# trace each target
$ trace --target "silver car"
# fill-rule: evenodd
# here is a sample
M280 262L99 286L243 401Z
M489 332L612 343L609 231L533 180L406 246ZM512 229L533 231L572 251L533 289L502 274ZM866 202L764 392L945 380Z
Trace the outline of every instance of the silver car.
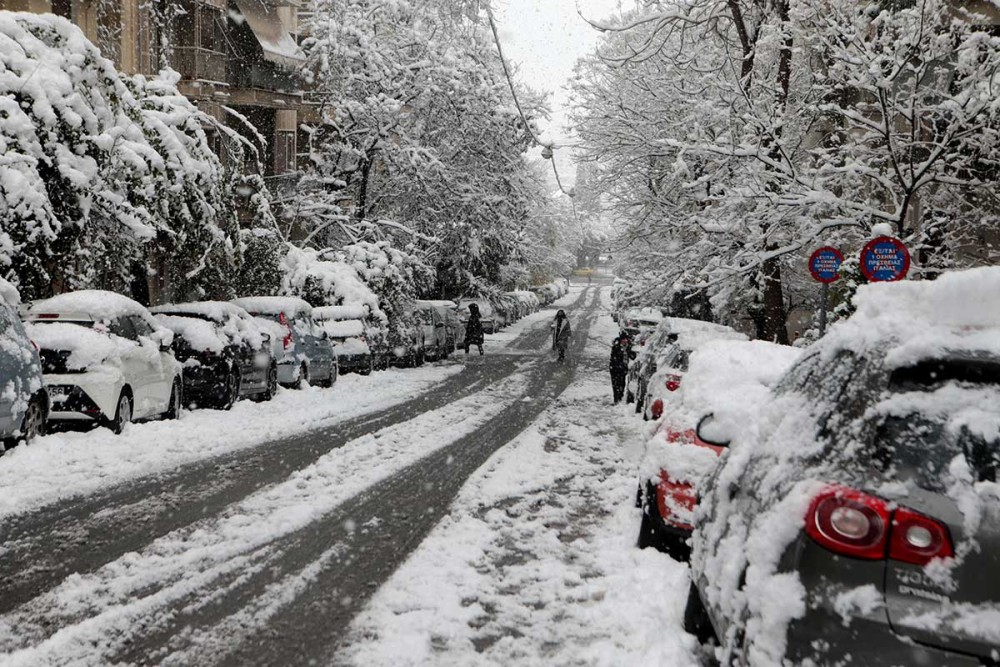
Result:
M312 318L312 308L306 301L293 297L261 296L236 299L232 302L243 308L256 318L271 337L273 350L278 363L278 382L285 387L298 387L308 383L327 388L333 385L338 375L337 360L327 333Z
M16 290L5 281L0 278L0 451L11 448L20 441L27 441L44 433L49 407L48 397L43 386L41 365L38 351L28 337L18 317L17 310L18 296Z

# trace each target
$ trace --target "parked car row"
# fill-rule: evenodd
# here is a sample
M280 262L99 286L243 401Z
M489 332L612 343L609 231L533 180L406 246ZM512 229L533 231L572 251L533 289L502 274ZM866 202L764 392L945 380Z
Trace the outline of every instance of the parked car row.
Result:
M856 314L832 326L826 336L805 349L719 337L688 346L686 367L662 396L657 424L640 468L638 501L643 513L638 544L658 548L691 565L691 584L684 617L686 629L714 647L718 664L990 665L1000 653L1000 587L994 575L1000 565L1000 267L943 274L936 280L862 286L855 297ZM662 353L649 382L650 394L662 367Z
M496 333L526 316L537 311L543 303L534 291L517 291L504 293L492 299L481 297L463 297L458 300L454 310L458 318L458 324L463 331L469 317L469 304L476 304L479 310L484 332L489 334Z
M385 324L370 317L365 307L341 306L314 308L299 298L264 296L224 301L167 304L148 309L123 295L99 290L82 290L20 305L16 289L0 280L0 443L3 450L44 433L49 424L103 425L118 433L131 421L176 418L183 407L228 409L239 399L270 401L279 387L332 386L341 372L367 373L390 366L420 365L425 358L444 359L463 341L464 328L459 325L457 306L448 302L416 302L398 330L404 344L394 348Z

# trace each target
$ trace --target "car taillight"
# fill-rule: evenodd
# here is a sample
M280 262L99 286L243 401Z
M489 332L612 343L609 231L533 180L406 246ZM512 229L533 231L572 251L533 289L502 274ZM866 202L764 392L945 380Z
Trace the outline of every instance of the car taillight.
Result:
M29 341L36 352L41 352L41 348L33 340L29 339Z
M653 401L651 408L651 415L653 419L658 419L662 416L664 404L662 399L658 398Z
M279 314L279 322L285 327L287 332L283 339L283 349L287 350L293 345L293 339L292 330L288 322L287 316L283 312Z
M681 384L681 377L677 375L667 375L666 378L665 386L668 391L673 392L678 390Z
M889 546L889 559L923 566L935 558L947 558L953 556L954 552L949 530L945 525L931 518L902 506L894 512L891 525L891 536Z
M890 512L885 501L856 490L838 486L830 486L814 498L807 514L806 533L820 545L836 553L861 559L876 560L885 558Z
M943 523L903 506L892 510L886 501L856 490L834 485L826 488L813 500L807 515L806 532L818 544L837 553L862 559L876 560L885 558L923 566L935 558L947 558L953 556L954 552L949 530Z

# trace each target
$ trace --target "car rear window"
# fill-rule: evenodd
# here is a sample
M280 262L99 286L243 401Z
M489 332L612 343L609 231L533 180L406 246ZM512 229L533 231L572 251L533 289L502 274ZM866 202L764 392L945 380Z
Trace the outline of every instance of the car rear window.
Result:
M921 487L933 490L943 490L946 485L946 472L952 460L960 455L965 458L978 481L996 481L1000 462L1000 430L995 419L990 422L989 409L981 410L977 406L990 406L1000 402L1000 364L993 360L962 359L929 361L893 371L889 383L890 401L902 398L901 403L926 407L904 414L905 410L885 417L875 430L871 451L872 460L878 469L893 472L901 478L915 480Z

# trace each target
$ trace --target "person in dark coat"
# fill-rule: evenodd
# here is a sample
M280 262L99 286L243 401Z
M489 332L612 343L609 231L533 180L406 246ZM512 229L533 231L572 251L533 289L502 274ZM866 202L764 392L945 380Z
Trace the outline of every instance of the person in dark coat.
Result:
M557 313L556 318L552 326L553 332L553 348L558 354L558 361L562 362L565 358L565 354L569 344L572 334L570 323L564 311L560 309Z
M469 318L466 325L465 342L465 353L469 355L470 347L473 345L477 346L481 356L485 353L483 348L484 338L484 332L478 305L475 303L469 303Z
M623 332L612 344L609 368L611 376L614 404L619 404L624 395L627 374L630 360L635 358L636 354L632 349L631 340L627 334Z

